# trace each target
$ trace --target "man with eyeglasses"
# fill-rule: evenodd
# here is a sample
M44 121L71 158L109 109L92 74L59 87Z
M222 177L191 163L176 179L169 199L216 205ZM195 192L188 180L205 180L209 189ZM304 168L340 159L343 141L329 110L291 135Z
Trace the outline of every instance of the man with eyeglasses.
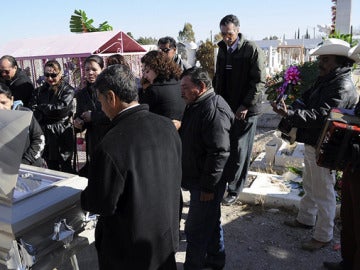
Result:
M239 32L239 21L237 17L233 15L226 15L220 22L220 28L223 40L218 43L218 52L216 66L216 73L214 77L213 84L216 92L222 96L227 101L235 115L235 120L231 134L231 152L227 163L224 169L223 178L228 182L227 195L223 200L223 205L232 205L237 199L247 176L258 117L261 112L261 108L262 94L264 90L265 80L265 61L263 52L255 43L245 39L243 35Z
M14 100L21 100L26 108L27 107L31 98L34 88L33 84L30 79L27 75L23 70L19 68L16 60L13 56L5 55L0 58L0 72L1 78L6 85L10 88L14 97Z
M163 37L158 40L158 45L159 51L162 51L167 54L169 58L174 60L181 68L183 71L190 68L192 66L189 64L179 56L176 52L176 42L172 37L166 36L167 37Z

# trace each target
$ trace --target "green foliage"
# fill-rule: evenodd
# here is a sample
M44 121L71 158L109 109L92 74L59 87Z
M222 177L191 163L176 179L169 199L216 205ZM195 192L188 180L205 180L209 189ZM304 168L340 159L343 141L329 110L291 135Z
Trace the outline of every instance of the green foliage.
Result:
M353 40L351 34L342 34L338 32L335 32L331 34L330 33L329 38L334 38L343 40L347 42L351 45L352 48L354 46L358 44L357 40Z
M150 37L140 37L136 40L139 44L144 45L156 45L158 41L156 38Z
M97 28L93 26L94 19L88 19L87 15L86 15L85 11L81 10L75 10L73 15L71 16L70 21L70 31L73 32L77 33L92 32L109 31L113 30L112 26L109 25L107 21L104 22L100 24Z
M182 31L179 31L178 41L183 43L186 42L195 42L195 34L190 23L185 23Z
M202 68L203 68L208 72L210 77L213 78L214 74L214 50L217 46L212 43L211 41L207 40L206 42L201 44L196 52L196 58L200 63Z
M303 168L299 168L290 166L290 167L287 168L289 172L293 173L302 177L303 174L302 169Z
M317 60L313 62L306 62L301 65L297 65L300 72L300 83L293 88L292 92L288 94L287 98L285 101L286 104L291 104L295 100L305 91L310 88L315 81L318 75L318 67ZM277 73L273 76L266 79L266 88L265 92L269 101L272 101L276 99L278 95L278 90L282 85L284 81L284 74L285 70Z

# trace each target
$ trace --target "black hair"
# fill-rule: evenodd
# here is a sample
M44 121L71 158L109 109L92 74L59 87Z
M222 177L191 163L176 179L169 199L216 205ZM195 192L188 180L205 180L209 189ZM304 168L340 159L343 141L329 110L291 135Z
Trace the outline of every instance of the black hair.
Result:
M121 64L129 66L129 65L126 60L125 57L120 54L112 54L114 55L110 55L106 60L106 66L108 66L116 64Z
M188 76L190 77L191 82L200 87L202 86L202 83L204 83L207 89L211 88L212 86L212 82L207 71L205 69L198 67L195 66L188 69L184 70L181 76L181 78Z
M89 56L85 59L84 64L92 62L96 62L100 67L102 70L104 67L104 62L103 58L97 55L91 55Z
M9 61L11 65L11 67L16 67L14 66L18 67L17 61L16 60L13 56L7 55L5 55L1 57L0 60L0 61L5 60L5 59Z
M115 64L108 67L103 70L98 76L95 82L94 87L101 93L105 93L111 89L119 99L124 102L129 103L133 102L138 100L138 91L136 82L135 77L130 68L126 65Z
M226 16L222 18L219 25L220 25L221 28L221 26L225 26L231 23L232 23L237 27L241 26L240 25L240 23L237 17L237 16L230 14L231 15L226 15Z
M0 94L4 94L7 98L11 99L12 97L12 92L8 86L3 83L0 83Z
M165 36L167 37L163 37L158 40L158 45L163 44L161 45L169 44L169 47L172 48L176 48L176 43L175 39L169 36Z
M49 67L53 68L56 72L61 72L62 68L61 70L61 66L60 63L56 60L50 60L46 62L44 66L44 68L45 70L45 67Z

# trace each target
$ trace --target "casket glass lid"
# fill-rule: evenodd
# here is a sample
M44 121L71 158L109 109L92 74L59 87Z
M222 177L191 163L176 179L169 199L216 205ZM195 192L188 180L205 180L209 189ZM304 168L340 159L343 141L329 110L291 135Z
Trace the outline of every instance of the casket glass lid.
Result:
M28 111L16 111L0 110L0 200L7 203L12 203L13 199L13 195L16 185L18 177L20 165L27 137L32 116L32 112Z

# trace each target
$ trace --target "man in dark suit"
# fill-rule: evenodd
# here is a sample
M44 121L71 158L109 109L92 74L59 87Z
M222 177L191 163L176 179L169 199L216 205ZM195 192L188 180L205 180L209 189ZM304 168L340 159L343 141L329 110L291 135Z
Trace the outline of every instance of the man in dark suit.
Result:
M0 58L0 75L4 82L10 89L14 97L14 100L21 100L26 108L27 108L32 95L34 88L33 84L27 74L23 70L19 68L16 60L13 56L5 55Z
M98 146L92 158L92 165L90 169L88 187L82 192L81 201L83 209L100 215L95 234L95 245L97 249L100 269L176 270L175 253L178 244L179 226L179 220L178 216L181 175L181 142L177 131L170 119L149 112L148 105L138 103L138 93L134 76L128 67L123 65L113 65L104 70L97 78L95 86L102 109L112 122L110 128Z
M265 60L263 51L255 43L244 38L244 35L240 31L240 24L238 18L234 15L226 15L220 22L220 26L221 34L223 39L218 44L218 51L216 63L216 71L213 82L214 88L216 93L222 96L229 105L235 115L235 121L232 127L233 131L231 135L231 153L228 161L224 169L223 177L228 181L227 194L223 201L223 205L231 205L236 202L246 180L251 159L251 155L258 118L262 112L261 108L262 94L264 90L265 80Z

